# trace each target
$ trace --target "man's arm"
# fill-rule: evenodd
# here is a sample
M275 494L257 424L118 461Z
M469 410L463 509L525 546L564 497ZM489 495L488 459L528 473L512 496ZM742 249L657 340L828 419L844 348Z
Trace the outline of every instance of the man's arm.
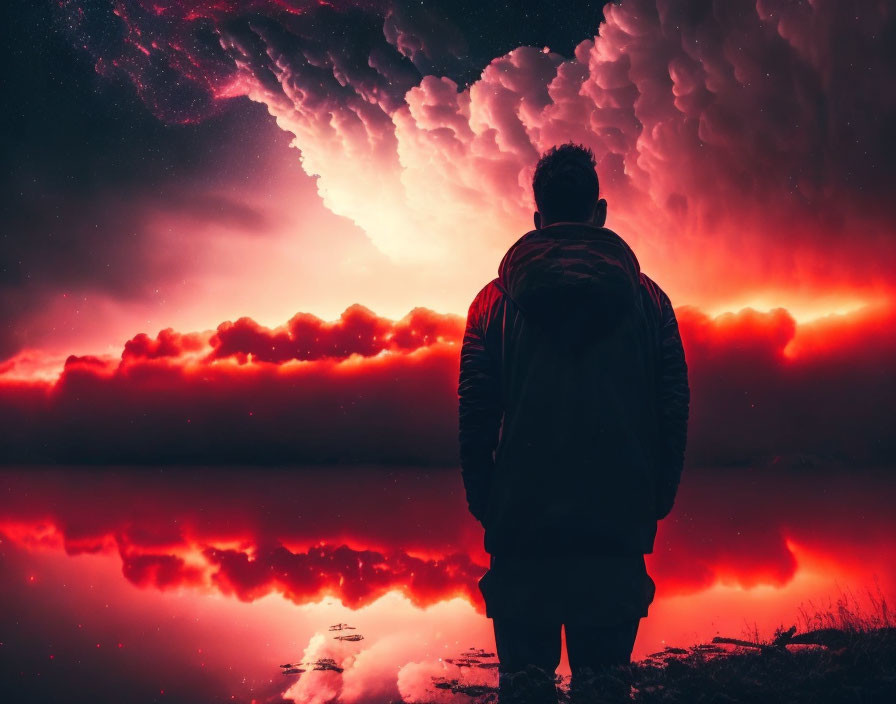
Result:
M470 306L461 351L458 391L459 403L459 436L461 469L469 510L480 523L484 522L493 473L493 453L497 444L499 429L503 413L500 382L496 361L489 355L485 345L484 322L483 289Z
M687 366L677 320L669 298L664 292L660 291L661 314L659 376L658 380L660 435L662 449L657 499L657 515L658 521L668 515L672 509L682 473L687 436L690 397Z

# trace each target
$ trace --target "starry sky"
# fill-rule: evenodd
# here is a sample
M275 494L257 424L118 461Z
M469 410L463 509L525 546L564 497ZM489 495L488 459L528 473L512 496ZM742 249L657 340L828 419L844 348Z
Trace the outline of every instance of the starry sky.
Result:
M4 88L0 258L0 561L0 594L18 605L0 620L5 681L22 693L74 692L95 701L97 682L131 687L132 700L320 701L326 691L350 703L420 695L458 649L493 645L475 583L487 563L478 526L466 513L457 467L455 383L466 308L513 242L532 227L531 176L538 154L571 139L594 149L610 226L626 240L676 308L690 373L692 408L682 495L649 561L659 594L635 655L716 634L738 636L746 619L770 629L793 617L802 602L836 597L838 587L892 589L894 468L896 399L896 206L891 196L896 183L896 19L890 7L870 1L817 3L626 0L614 4L260 0L57 0L4 5L0 28L10 70ZM344 660L345 669L284 682L276 665L297 657ZM358 621L369 639L355 650L336 648L325 631L329 621Z
M264 3L210 3L169 4L170 11L156 16L148 3L38 3L5 8L4 43L12 63L28 69L12 72L7 87L9 109L3 112L7 170L2 206L7 224L2 242L0 359L17 358L19 368L56 370L69 352L109 352L138 328L153 332L168 326L213 327L228 317L247 314L275 326L301 308L331 318L358 300L398 318L409 310L405 292L383 283L399 276L420 291L438 287L414 301L459 310L468 291L394 263L372 246L361 227L323 207L314 181L305 171L287 133L279 129L263 105L243 97L218 98L222 85L232 78L233 61L220 49L212 19L200 18L184 30L189 7L224 23L229 6L235 23L272 12ZM476 77L491 59L523 43L553 42L566 53L599 25L600 7L569 15L568 22L544 22L548 10L533 1L511 12L499 4L454 3L452 37L463 45L463 55L446 50L431 60L421 57L419 69L406 59L401 67L408 88L427 71L446 71L462 85ZM350 18L328 8L311 9L307 27L318 47L354 37L369 47L379 43L397 53L383 37L383 6L375 13L354 12ZM185 61L174 39L185 31L197 34L203 74L179 73ZM147 57L135 46L140 35L157 37L153 57ZM425 14L430 25L442 16L438 6L407 11ZM340 291L331 283L333 275L354 282ZM252 294L236 289L235 280L244 280ZM360 53L349 60L367 61Z

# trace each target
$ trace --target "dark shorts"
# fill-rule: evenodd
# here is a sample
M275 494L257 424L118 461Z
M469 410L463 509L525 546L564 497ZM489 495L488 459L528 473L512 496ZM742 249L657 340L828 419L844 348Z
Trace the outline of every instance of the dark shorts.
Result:
M487 616L491 618L520 619L550 623L567 623L590 624L596 627L634 621L646 616L655 594L655 584L647 573L643 555L629 556L553 556L545 558L527 558L492 556L490 568L478 583L485 602Z

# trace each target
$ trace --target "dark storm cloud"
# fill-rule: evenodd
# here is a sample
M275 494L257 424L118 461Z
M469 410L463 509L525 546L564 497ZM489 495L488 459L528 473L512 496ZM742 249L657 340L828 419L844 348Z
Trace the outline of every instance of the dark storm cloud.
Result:
M17 136L6 193L11 234L2 240L5 267L1 305L7 323L0 337L0 355L8 356L34 338L27 319L60 292L57 282L135 299L179 265L176 252L167 268L150 257L141 217L147 191L178 208L171 193L193 174L199 179L212 170L202 153L273 128L262 112L228 97L248 95L266 105L295 136L307 170L318 173L329 209L353 219L386 255L409 256L430 242L460 261L467 250L458 233L476 230L475 253L508 237L508 222L529 208L527 177L538 151L560 140L574 138L594 148L614 216L666 271L659 277L669 290L686 292L692 302L725 295L743 302L760 286L791 291L850 289L869 299L889 289L886 274L895 257L892 241L895 139L889 126L896 111L892 66L896 21L887 6L875 2L806 4L629 1L606 9L608 19L593 42L601 8L539 3L349 2L323 6L298 0L208 3L65 1L54 10L55 26L41 9L21 10L7 24L18 63L32 69L15 77L9 92L9 133ZM234 203L220 206L250 228L264 219ZM425 203L426 242L420 236L418 204ZM127 272L104 258L106 250L129 264Z
M584 8L573 0L562 0L549 6L537 1L483 3L470 0L436 0L425 4L408 0L348 0L331 4L307 0L229 2L198 4L181 0L161 2L130 0L124 2L63 0L58 4L57 19L74 45L92 54L98 73L126 75L155 114L165 121L184 122L199 120L222 108L217 99L228 94L229 84L240 71L233 59L255 57L251 69L268 87L276 85L275 68L257 37L269 38L289 60L306 66L304 89L382 97L397 104L407 90L424 75L445 75L462 84L474 79L490 60L520 45L549 46L570 56L577 42L594 35L602 18L602 1ZM241 44L244 51L234 56L231 44ZM251 44L262 51L246 50Z
M122 300L137 300L177 275L185 260L175 252L164 262L150 255L154 242L145 220L157 210L183 212L197 219L227 218L250 229L262 228L264 216L240 202L203 194L201 184L232 171L234 179L264 180L250 170L264 144L287 144L262 106L227 100L236 71L233 46L268 86L276 84L261 35L304 66L296 75L304 90L318 90L319 100L344 100L348 94L381 100L392 108L424 72L445 72L462 80L472 79L492 57L523 41L549 39L570 48L597 27L599 9L586 17L547 23L540 3L500 5L492 3L336 3L255 1L246 3L62 1L3 5L3 42L13 67L4 86L4 176L0 210L4 230L0 243L0 360L41 342L46 330L38 330L29 321L64 293L99 293ZM210 154L222 149L242 156L237 169L224 169ZM198 183L185 203L181 190L192 182ZM222 47L222 35L231 43L231 52Z
M43 341L48 331L36 329L31 319L63 295L105 295L123 301L144 299L148 292L178 277L186 263L182 251L159 250L149 222L160 215L173 215L194 223L233 223L249 230L263 232L268 225L264 214L218 187L249 178L256 183L265 183L263 154L274 145L285 146L287 139L262 107L245 102L233 103L225 113L207 118L201 125L170 125L160 122L147 108L129 81L97 75L94 59L79 45L74 46L52 18L49 2L3 4L2 39L15 69L7 72L4 87L4 110L0 114L5 168L2 175L0 261L0 360ZM239 152L240 169L226 168Z
M888 6L874 1L811 3L632 0L606 8L607 20L594 42L602 7L531 3L463 3L350 2L320 7L301 1L215 4L198 9L186 2L131 3L63 4L76 45L86 47L112 74L125 74L160 118L181 122L220 108L219 98L244 94L264 103L296 137L309 170L320 174L330 209L354 219L389 255L413 249L413 241L397 243L377 230L376 204L412 217L418 199L443 197L460 213L479 194L475 209L515 212L530 206L526 179L539 151L570 137L593 147L615 216L662 251L656 232L675 242L682 261L743 262L726 285L753 289L760 277L798 288L868 281L881 286L896 253L886 236L896 219L889 193L896 182L896 141L889 126L896 111L893 71L896 19ZM438 186L436 194L414 190L419 167ZM183 76L183 82L159 79L157 64ZM389 201L360 173L375 170ZM707 284L690 283L705 298L719 283L706 276ZM185 84L197 93L194 101L180 96ZM492 239L505 231L480 225ZM456 227L450 229L451 243L459 247ZM450 237L434 226L433 239ZM683 263L680 278L694 280ZM539 51L545 44L566 55Z

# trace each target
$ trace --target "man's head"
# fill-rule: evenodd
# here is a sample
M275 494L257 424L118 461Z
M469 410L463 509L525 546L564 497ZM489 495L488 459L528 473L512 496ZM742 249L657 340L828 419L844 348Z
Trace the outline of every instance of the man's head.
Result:
M534 214L535 227L539 229L557 222L587 222L601 227L605 224L607 204L605 200L599 198L599 186L594 155L589 148L571 143L566 143L552 148L543 154L537 165L533 179L533 189L537 210Z

